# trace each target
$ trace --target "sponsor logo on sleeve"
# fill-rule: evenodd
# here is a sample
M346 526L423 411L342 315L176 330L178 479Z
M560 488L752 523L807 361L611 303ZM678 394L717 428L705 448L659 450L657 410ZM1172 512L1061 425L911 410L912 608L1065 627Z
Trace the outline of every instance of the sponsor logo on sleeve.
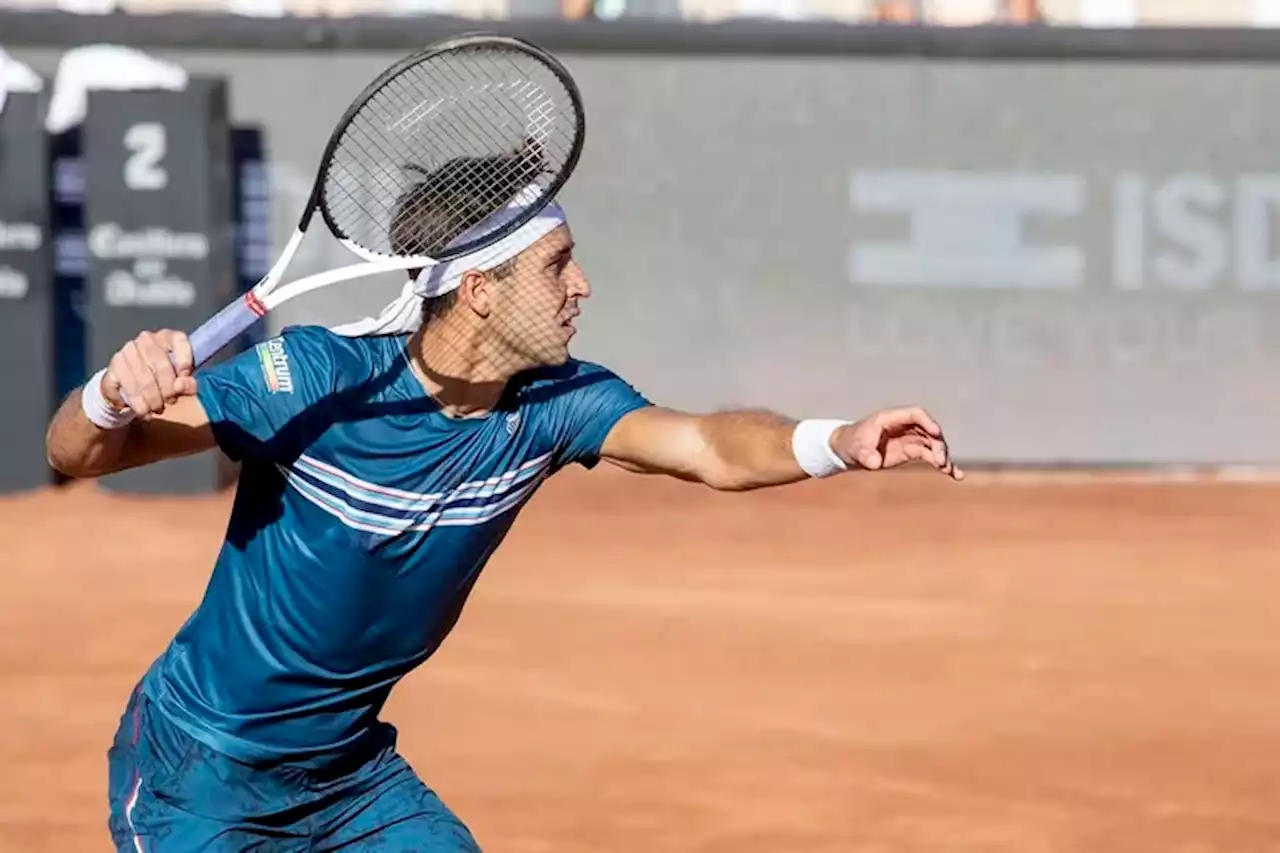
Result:
M277 337L260 343L256 346L266 386L271 393L292 393L294 389L289 358L282 338Z

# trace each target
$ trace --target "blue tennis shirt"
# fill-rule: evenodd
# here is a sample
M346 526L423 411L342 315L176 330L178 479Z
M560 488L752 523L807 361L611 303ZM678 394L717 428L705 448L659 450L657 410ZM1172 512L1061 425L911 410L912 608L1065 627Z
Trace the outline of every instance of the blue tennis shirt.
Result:
M227 532L203 600L144 678L143 689L165 716L193 737L238 760L254 763L307 758L350 746L371 728L395 683L429 657L452 629L478 576L521 509L548 475L573 462L592 467L607 433L623 415L650 404L626 382L599 365L573 360L561 367L532 371L511 381L499 406L484 418L448 418L421 385L408 362L405 336L345 338L318 327L301 326L198 374L199 394L221 449L243 465Z

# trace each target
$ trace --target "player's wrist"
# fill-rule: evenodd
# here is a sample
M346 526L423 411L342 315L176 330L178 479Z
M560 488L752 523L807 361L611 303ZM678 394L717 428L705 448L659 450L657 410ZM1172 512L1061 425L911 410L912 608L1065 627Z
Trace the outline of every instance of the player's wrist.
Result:
M831 476L848 470L848 464L835 452L832 442L836 431L851 422L834 419L807 419L799 422L793 431L791 445L794 456L801 469L812 478L822 478Z
M93 375L83 388L81 394L82 410L89 421L101 429L106 430L119 429L129 425L134 419L136 413L128 407L120 408L107 399L103 387L107 369L103 368Z

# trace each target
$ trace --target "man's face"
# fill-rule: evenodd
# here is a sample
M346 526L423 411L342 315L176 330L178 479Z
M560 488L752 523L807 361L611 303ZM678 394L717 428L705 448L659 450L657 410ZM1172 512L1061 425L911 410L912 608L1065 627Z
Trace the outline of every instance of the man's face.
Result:
M504 346L519 362L530 367L561 365L567 360L569 342L575 332L572 322L579 313L578 300L590 296L590 286L582 269L573 258L573 238L567 225L561 225L517 256L513 273L495 288L491 327Z

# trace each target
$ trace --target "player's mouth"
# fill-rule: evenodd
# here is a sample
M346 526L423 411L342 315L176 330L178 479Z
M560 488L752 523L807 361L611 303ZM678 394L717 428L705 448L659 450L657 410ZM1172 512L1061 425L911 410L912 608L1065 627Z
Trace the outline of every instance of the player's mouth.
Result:
M567 331L569 337L571 337L576 333L576 329L572 321L581 314L580 310L574 309L562 318L561 327Z

